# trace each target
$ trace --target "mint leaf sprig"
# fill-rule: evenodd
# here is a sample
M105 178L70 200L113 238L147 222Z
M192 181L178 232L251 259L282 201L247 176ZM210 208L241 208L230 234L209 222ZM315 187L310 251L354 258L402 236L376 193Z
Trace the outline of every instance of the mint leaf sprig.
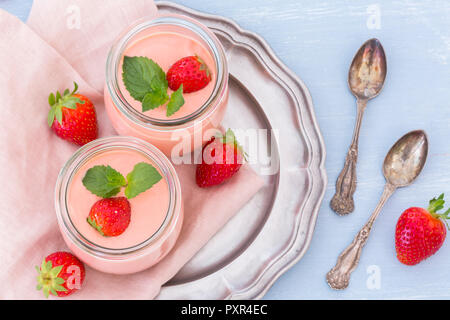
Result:
M154 166L144 162L140 162L134 166L133 170L128 174L126 178L119 172L110 166L98 165L88 169L82 181L83 185L92 193L103 198L109 198L118 194L123 187L125 187L125 196L130 199L149 189L163 178Z
M136 100L142 102L142 112L155 109L169 101L168 104L166 114L169 117L181 108L185 101L182 95L183 90L182 86L169 97L167 92L168 88L168 83L165 73L157 63L146 57L133 57L125 56L122 68L122 74L124 85L132 97Z

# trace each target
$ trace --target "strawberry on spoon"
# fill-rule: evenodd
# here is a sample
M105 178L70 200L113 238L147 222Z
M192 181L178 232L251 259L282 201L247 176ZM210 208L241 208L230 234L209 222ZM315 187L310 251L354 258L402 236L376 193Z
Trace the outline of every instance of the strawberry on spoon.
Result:
M397 257L400 262L407 265L414 265L431 256L437 252L443 244L446 237L446 229L444 222L447 224L446 220L450 219L450 209L443 213L439 214L438 211L444 208L444 194L441 194L438 198L434 198L430 201L427 209L416 207L412 207L404 211L400 217L396 226L395 241Z
M94 106L88 98L82 95L77 93L78 85L74 82L75 89L71 92L67 88L62 95L58 90L56 94L51 93L48 100L51 107L48 114L48 124L59 137L66 140L81 146L97 138L98 133L96 113Z

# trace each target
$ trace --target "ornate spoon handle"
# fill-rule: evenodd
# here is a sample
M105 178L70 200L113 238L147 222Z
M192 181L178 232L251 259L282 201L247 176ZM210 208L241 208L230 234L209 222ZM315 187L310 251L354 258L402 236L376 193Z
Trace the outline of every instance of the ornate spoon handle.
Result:
M365 108L367 104L367 100L357 99L357 119L353 135L352 142L349 148L346 158L343 170L341 172L336 182L336 192L330 203L331 208L338 214L343 215L353 212L354 208L354 204L353 195L356 189L357 180L356 175L356 167L358 152L358 146L359 134L363 116Z
M393 193L395 191L396 187L388 183L385 186L383 193L377 206L368 221L358 233L351 244L341 253L337 260L336 265L327 274L326 278L327 282L331 288L339 290L344 289L348 286L351 273L357 268L362 250L368 239L372 226L384 204Z

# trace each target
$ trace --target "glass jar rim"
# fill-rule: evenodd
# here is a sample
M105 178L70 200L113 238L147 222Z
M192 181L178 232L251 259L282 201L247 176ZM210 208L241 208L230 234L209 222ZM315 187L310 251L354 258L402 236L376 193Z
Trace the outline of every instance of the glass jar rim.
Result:
M179 216L175 214L181 207L181 188L179 180L175 170L173 166L164 154L158 149L149 143L138 138L123 136L114 136L97 139L81 147L70 157L61 170L58 176L55 189L55 206L58 223L72 242L81 249L97 256L105 258L119 256L138 254L151 245L158 241L163 241L171 234L169 229L175 226ZM140 243L126 248L108 248L97 244L83 236L73 223L68 210L67 199L68 187L74 175L83 164L97 154L105 151L124 148L140 152L150 159L157 166L163 177L167 182L169 190L169 204L167 212L163 222L156 232L148 238Z
M228 68L224 50L220 42L214 34L205 26L193 19L185 16L173 14L165 14L149 18L142 18L138 20L119 35L109 52L106 65L106 87L113 103L126 118L135 123L145 128L149 128L155 130L169 130L189 123L193 120L201 121L205 118L217 107L221 97L220 95L227 86L228 78ZM184 117L171 120L160 119L148 117L134 108L121 96L118 81L118 69L123 52L126 48L133 36L146 29L160 25L167 25L179 27L187 29L193 32L205 42L215 61L217 74L216 81L213 91L207 101L199 108L194 112Z

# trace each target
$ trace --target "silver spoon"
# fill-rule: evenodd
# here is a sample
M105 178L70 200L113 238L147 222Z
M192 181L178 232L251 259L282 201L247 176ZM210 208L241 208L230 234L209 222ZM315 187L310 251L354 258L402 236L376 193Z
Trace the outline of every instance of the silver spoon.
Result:
M366 107L368 100L377 96L380 92L383 86L385 80L387 69L385 53L381 43L376 39L370 39L363 44L354 57L349 70L348 79L348 85L353 94L357 99L357 119L351 144L348 151L343 169L338 177L336 184L336 192L330 203L331 208L338 214L343 215L353 212L354 206L353 195L355 191L357 182L356 175L356 166L358 151L358 146L359 134L364 111Z
M383 166L383 172L386 182L382 196L377 206L368 221L355 237L353 241L341 254L338 258L336 265L327 274L326 279L331 288L336 289L344 289L348 286L350 275L355 269L358 264L362 250L367 240L374 222L378 216L384 204L397 188L410 185L420 173L426 161L428 150L428 141L425 132L421 130L409 132L397 141L389 151L385 158Z

